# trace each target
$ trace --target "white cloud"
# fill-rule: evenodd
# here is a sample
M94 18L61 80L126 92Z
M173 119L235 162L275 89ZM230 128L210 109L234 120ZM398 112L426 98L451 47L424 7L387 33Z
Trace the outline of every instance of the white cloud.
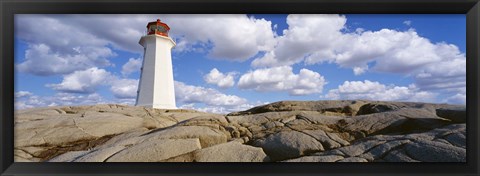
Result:
M69 93L57 93L52 96L43 96L33 95L19 99L16 99L14 105L16 109L23 109L39 107L56 106L81 105L91 105L100 104L113 103L115 102L106 100L100 95L96 93L91 94L87 95L81 95Z
M43 43L52 47L54 51L71 52L75 48L81 46L93 46L104 47L109 44L118 49L133 52L143 52L142 48L138 43L138 41L145 31L147 23L156 19L159 15L133 15L127 14L123 15L119 14L82 14L78 15L74 14L51 14L47 15L29 14L15 15L15 27L18 37L30 43Z
M22 63L15 65L19 72L25 72L37 75L44 76L52 75L57 74L66 74L74 72L74 71L89 68L93 66L106 66L113 65L105 58L111 57L115 55L109 48L93 47L87 46L77 48L70 53L61 53L57 51L52 51L48 45L42 44L31 44L25 53L25 59Z
M114 65L108 60L116 55L110 48L142 54L143 50L138 41L145 31L147 22L153 21L160 17L165 22L172 28L171 34L178 44L174 51L187 51L189 47L198 52L206 51L211 58L238 61L244 61L254 56L259 52L271 49L274 44L274 34L271 22L263 19L250 18L246 15L238 14L224 15L140 15L110 15L106 14L98 15L67 15L63 14L53 15L23 15L15 16L15 25L16 37L28 43L28 48L22 61L16 67L18 71L43 76L68 74L95 66L100 68ZM125 77L139 68L139 59L131 60L122 67L122 73ZM199 50L194 48L200 46Z
M243 98L234 95L230 95L224 94L215 89L189 85L181 82L175 81L175 85L176 101L189 104L190 103L203 103L207 105L220 106L236 106L241 105L247 103L247 100Z
M415 78L416 85L423 89L428 90L449 90L456 91L460 89L464 89L466 86L466 58L454 58L451 60L443 61L428 65L418 72Z
M126 76L132 73L139 71L142 66L142 60L140 58L134 59L136 58L130 58L127 63L125 63L122 67L122 71L121 71L123 76Z
M98 69L97 67L93 67L88 69L80 71L76 71L70 74L63 76L63 81L58 84L49 84L46 86L58 91L70 93L91 93L95 92L98 86L103 85L107 85L113 76L108 72L103 69Z
M407 87L391 85L387 86L378 82L374 82L367 80L363 81L346 81L336 89L332 89L326 94L325 98L332 99L352 99L350 100L359 99L368 100L391 101L413 101L430 102L434 102L436 98L437 94L425 91L420 91L415 85L411 85Z
M345 16L339 15L320 14L316 15L304 15L297 14L293 15L288 15L287 19L288 29L283 31L283 35L276 38L277 44L274 49L266 53L263 57L255 59L251 65L255 67L274 66L291 65L302 61L306 57L308 57L313 54L317 55L318 58L327 59L333 54L331 48L332 44L336 42L343 34L339 31L343 29L346 22Z
M116 98L123 99L135 99L137 96L138 82L140 82L136 79L118 79L118 78L113 81L112 82L110 90Z
M235 84L234 77L235 73L234 72L230 72L225 74L219 71L218 69L214 68L207 74L203 78L208 84L212 84L217 86L223 89L231 87Z
M321 93L326 82L323 76L316 72L306 69L301 69L298 74L294 74L291 67L287 66L283 66L281 67L277 67L261 69L254 70L247 73L241 76L237 86L242 89L253 89L257 91L263 92L270 91L287 91L291 95L304 95L316 93Z
M465 105L466 103L466 94L463 94L459 93L457 94L456 94L445 99L444 102L446 102L452 104L461 104Z
M165 16L165 21L172 29L172 34L176 36L179 44L175 49L181 51L196 45L206 46L210 45L213 47L208 52L210 57L216 59L220 59L238 61L244 61L256 55L258 52L270 50L273 46L275 41L271 22L264 19L260 19L250 18L242 14L219 14L197 15L169 15Z
M341 31L345 29L346 17L341 15L298 15L296 14L287 16L288 29L283 31L283 35L276 38L278 43L272 51L268 52L262 57L257 59L252 62L252 66L259 67L269 67L283 65L290 65L304 61L305 63L310 64L322 63L326 61L336 63L340 66L355 69L357 74L364 72L368 69L366 64L370 62L377 62L373 69L380 71L399 73L409 73L424 65L444 60L461 55L454 47L445 47L443 43L434 44L427 39L418 35L414 29L410 29L406 31L399 31L388 29L382 29L378 31L370 31L358 30L352 33L347 33Z
M79 15L54 15L22 14L15 16L15 36L24 41L29 45L23 61L17 65L17 69L20 71L43 76L47 75L64 74L71 73L77 70L82 70L94 66L100 67L112 65L107 59L116 55L107 45L111 44L109 40L93 33L85 29L83 25L76 22L75 18Z
M197 107L195 103L185 104L179 107L179 108L186 109L192 109L205 112L221 114L227 114L233 112L242 111L258 106L270 103L268 102L256 102L252 104L248 103L235 106L213 106Z
M355 75L363 74L371 70L378 72L382 72L400 74L412 77L418 87L423 90L442 89L457 89L465 86L465 65L466 61L465 54L461 52L457 46L443 42L435 43L426 38L421 36L413 29L402 31L387 29L383 29L376 31L367 31L363 29L358 29L353 32L344 32L346 21L345 16L337 15L299 15L295 14L287 16L288 29L283 31L283 35L276 37L277 44L273 50L254 60L251 65L255 67L273 67L289 65L303 62L307 64L317 64L325 62L334 63L345 68L351 68Z
M31 92L27 91L17 91L19 92L15 92L14 97L17 98L29 97L29 96L33 95Z
M408 26L411 26L412 22L413 21L407 20L402 23Z
M360 75L364 73L368 70L368 65L364 65L363 67L355 67L353 68L354 74L355 75Z

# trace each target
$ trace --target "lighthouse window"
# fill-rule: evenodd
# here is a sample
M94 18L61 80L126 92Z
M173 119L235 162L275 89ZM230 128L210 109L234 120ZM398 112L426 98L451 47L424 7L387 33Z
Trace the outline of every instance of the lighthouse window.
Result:
M157 26L157 30L164 33L166 32L166 29L162 26Z

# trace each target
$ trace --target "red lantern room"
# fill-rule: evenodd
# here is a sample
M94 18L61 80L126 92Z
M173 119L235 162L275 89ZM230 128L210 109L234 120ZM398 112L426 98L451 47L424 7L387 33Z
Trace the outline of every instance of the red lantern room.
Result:
M167 37L168 37L168 33L170 29L168 25L160 21L160 19L157 19L157 20L153 22L149 22L147 26L147 31L148 35L155 34L161 35Z

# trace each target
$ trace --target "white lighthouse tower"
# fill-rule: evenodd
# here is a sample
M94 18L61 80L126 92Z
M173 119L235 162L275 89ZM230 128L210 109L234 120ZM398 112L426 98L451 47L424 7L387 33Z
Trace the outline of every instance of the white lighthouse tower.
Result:
M162 109L176 109L172 63L171 54L171 49L177 44L168 36L169 26L158 19L158 20L147 24L147 35L141 37L139 42L144 48L144 57L141 72L140 80L137 93L136 106L141 106Z

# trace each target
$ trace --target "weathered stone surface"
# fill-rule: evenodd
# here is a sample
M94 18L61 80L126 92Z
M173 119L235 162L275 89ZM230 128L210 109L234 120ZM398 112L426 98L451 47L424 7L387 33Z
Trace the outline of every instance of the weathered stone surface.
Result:
M444 139L448 141L450 143L458 147L465 148L466 148L466 136L464 134L460 133L452 133L454 134L447 135Z
M61 162L146 161L165 162L208 162L212 161L239 162L264 162L268 161L297 162L437 162L466 162L466 140L465 107L442 104L370 101L356 100L341 100L339 101L290 101L278 102L227 115L206 113L193 110L167 110L121 105L74 106L39 108L15 111L15 143L14 158L16 162L40 161Z
M333 140L322 130L305 130L303 132L308 134L316 139L321 142L325 149L331 149L341 147L342 145L337 142Z
M73 160L75 162L103 162L111 156L120 151L126 148L123 146L113 146L115 147L104 148L89 152L89 153L79 157Z
M388 162L418 162L420 161L416 160L413 159L404 152L406 151L400 150L395 150L390 152L382 159Z
M153 131L145 135L146 140L169 139L180 139L199 138L202 148L204 148L223 143L227 142L228 138L222 131L203 126L177 126L173 128L163 129L159 131Z
M314 138L307 135L303 133L295 131L286 131L275 134L271 135L265 139L256 141L255 145L262 147L271 159L275 161L298 157L306 154L324 150L323 145Z
M227 143L217 145L196 151L195 154L195 161L202 162L264 162L269 160L268 156L263 152L262 148L254 147L246 145L240 144L242 143L232 141Z
M377 113L391 111L396 110L401 108L401 106L399 107L398 105L392 104L374 103L369 103L360 107L357 113L357 115L361 115Z
M378 145L385 143L385 141L364 141L366 142L362 142L355 144L353 144L349 146L340 148L338 150L347 156L354 157L366 152L368 150Z
M307 156L299 158L282 161L285 162L334 162L338 161L342 159L344 159L344 157L336 155L330 155L326 156Z
M407 154L413 158L420 161L429 162L466 162L466 149L446 144L440 142L430 141L418 141L416 142L407 144L405 148Z
M410 140L394 140L396 141L387 142L379 145L373 148L369 151L359 156L362 158L364 158L370 161L372 161L380 159L384 157L387 153L396 148L406 144L410 142Z
M54 158L49 160L49 162L71 162L89 152L87 151L73 151L71 152L65 153Z
M429 111L423 109L403 108L396 111L390 111L382 113L377 113L365 115L357 116L354 118L343 119L339 121L338 127L351 132L360 132L364 134L359 138L365 137L365 135L388 134L390 133L424 131L434 129L448 124L448 121L437 116Z
M467 117L466 112L466 108L464 107L453 107L449 108L441 108L436 110L436 114L437 116L451 120L452 122L459 123L466 123L466 119Z
M201 148L200 143L198 139L163 139L159 140L146 141L130 147L120 151L112 156L105 161L109 162L156 162L161 161L166 159L193 151Z
M348 157L350 158L346 158L336 161L339 162L368 162L365 158L355 157Z
M270 121L266 118L262 116L250 115L248 116L227 116L228 121L237 123L238 124L253 124L258 125L269 122ZM250 126L248 125L241 125L244 126Z
M337 112L340 108L340 112L347 106L357 103L363 103L363 101L338 100L340 101L282 101L269 104L252 108L248 110L229 114L230 115L239 115L256 114L268 112L294 111L321 111L326 112L324 111Z

